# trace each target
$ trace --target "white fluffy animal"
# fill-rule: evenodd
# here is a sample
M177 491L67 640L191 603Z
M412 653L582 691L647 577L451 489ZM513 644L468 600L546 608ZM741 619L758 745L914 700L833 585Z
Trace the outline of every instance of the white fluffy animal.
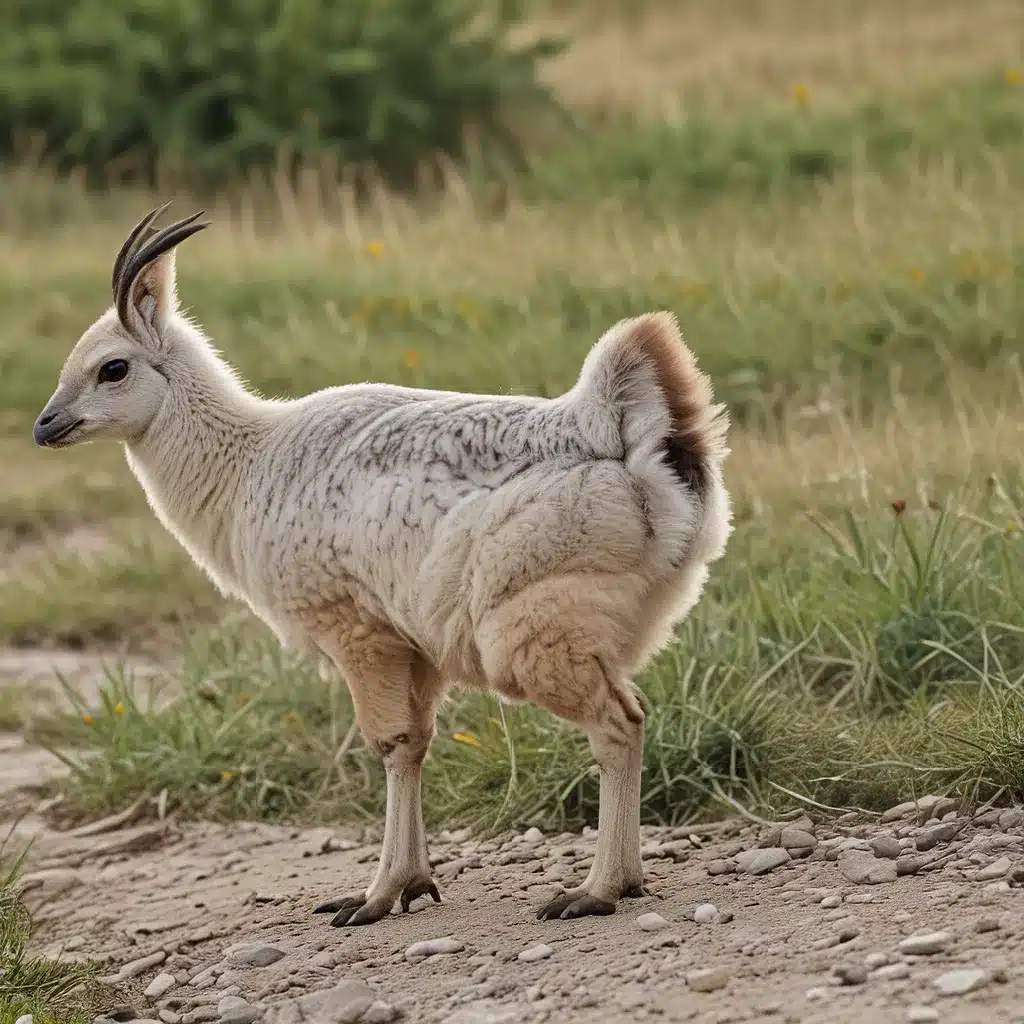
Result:
M154 232L162 206L136 225L117 258L113 276L114 305L86 331L65 362L57 389L33 428L37 444L55 448L101 438L120 441L156 515L225 594L245 601L288 647L333 661L350 688L360 730L387 766L387 818L379 868L367 890L317 907L337 925L369 924L426 893L440 901L429 866L419 784L439 705L451 684L485 688L511 700L534 702L585 729L600 770L599 843L586 882L540 909L542 919L613 913L618 899L643 893L638 821L645 717L631 678L664 643L699 598L709 563L722 556L730 529L730 504L722 479L727 421L670 315L661 312L617 323L591 349L574 388L557 399L471 395L371 384L328 388L292 401L267 401L248 391L199 330L177 312L174 254L177 244L205 226L195 216Z

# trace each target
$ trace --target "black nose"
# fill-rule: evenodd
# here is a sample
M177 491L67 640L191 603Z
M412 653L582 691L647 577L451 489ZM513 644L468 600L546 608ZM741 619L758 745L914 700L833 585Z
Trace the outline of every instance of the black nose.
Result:
M54 413L45 414L40 417L37 422L40 427L45 427L54 421L58 413L54 412Z

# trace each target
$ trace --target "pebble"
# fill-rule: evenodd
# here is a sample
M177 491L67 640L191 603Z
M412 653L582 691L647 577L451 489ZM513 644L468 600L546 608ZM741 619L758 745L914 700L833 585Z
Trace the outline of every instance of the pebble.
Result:
M736 866L734 862L727 860L717 859L708 862L706 869L709 875L714 876L727 874L735 872Z
M998 825L1001 830L1005 831L1018 826L1024 823L1024 809L1018 808L1012 808L1004 811L998 816Z
M246 1000L236 995L226 995L217 1002L217 1007L218 1013L222 1016L231 1010L249 1006Z
M689 987L695 991L702 992L711 992L725 987L729 979L729 972L725 967L718 966L691 971L686 974L686 981Z
M182 1015L182 1024L201 1024L205 1022L218 1020L219 1014L215 1006L211 1005L200 1005Z
M1001 926L999 919L992 917L983 917L974 922L974 931L978 933L984 933L999 930Z
M823 987L814 987L807 990L804 997L809 1001L821 1001L830 997L831 993L830 989Z
M876 857L893 860L897 859L902 851L902 847L899 840L891 836L880 836L871 841L870 846Z
M376 1001L373 992L365 982L350 979L334 988L307 993L296 999L273 1004L267 1008L266 1020L271 1024L291 1024L300 1020L306 1024L350 1024L361 1019Z
M917 803L911 801L898 804L883 812L878 821L883 824L890 823L902 819L917 810Z
M177 984L176 980L173 975L166 973L161 973L156 976L145 990L144 995L153 1000L158 999L162 996Z
M116 983L137 976L152 967L161 965L166 959L166 953L161 950L132 961L124 965L114 974L100 980L104 982Z
M542 943L531 948L524 950L518 954L518 961L526 963L533 963L547 958L551 956L553 952L552 947Z
M910 973L910 968L908 964L901 962L881 966L872 971L871 978L884 981L891 980L899 980L908 977Z
M389 1024L399 1019L400 1011L395 1007L382 1001L378 1001L373 1003L359 1019L360 1024Z
M976 881L990 881L1002 878L1008 873L1011 867L1011 860L1007 857L1001 857L987 866L978 870L974 876Z
M520 1009L513 1006L502 1005L490 999L483 999L465 1006L449 1016L444 1018L442 1024L518 1024L522 1019Z
M162 1008L159 1012L159 1017L163 1024L180 1024L181 1019L181 1015L167 1008Z
M876 857L858 852L853 852L841 858L838 863L841 873L850 881L856 884L867 884L871 885L887 883L895 881L897 877L897 867L895 862L888 860L880 860Z
M980 988L991 980L990 972L980 968L958 968L943 973L933 980L934 986L942 996L949 996L962 995Z
M735 859L740 869L751 875L759 875L767 873L784 864L788 863L791 859L789 852L781 848L768 848L746 851L738 854Z
M243 999L241 1004L221 1013L219 1019L219 1024L253 1024L263 1016L265 1011L264 1007L248 1005Z
M648 932L652 932L661 930L669 926L669 922L655 912L650 912L642 915L637 918L637 923L641 930Z
M702 904L697 907L694 912L694 921L699 924L704 924L713 922L719 919L719 910L712 904Z
M405 951L405 959L410 960L417 960L439 955L455 954L464 950L464 944L450 936L420 941L412 944Z
M842 897L836 894L828 896L822 899L819 905L827 909L839 908L842 902Z
M531 844L535 844L543 841L545 837L543 833L536 827L530 827L522 836L523 841Z
M265 967L275 963L286 956L285 952L275 947L261 944L248 944L244 943L239 945L230 947L227 951L227 957L235 962L258 968Z
M15 1024L33 1024L33 1018L32 1014L28 1014L20 1016L16 1019Z
M908 1007L906 1014L906 1020L911 1024L929 1024L940 1020L940 1015L934 1008L918 1004Z
M788 850L814 850L818 845L818 841L810 832L797 828L788 827L781 830L779 845Z
M967 823L966 819L956 819L956 820L930 828L918 835L915 840L915 847L922 852L930 850L940 843L946 843L953 839L964 827Z
M916 955L928 955L941 952L947 948L952 940L952 936L949 932L939 931L938 932L908 936L900 942L898 947L901 953Z
M833 973L838 980L844 985L850 986L863 984L867 980L868 974L868 970L864 965L851 963L852 964L838 964L833 967Z

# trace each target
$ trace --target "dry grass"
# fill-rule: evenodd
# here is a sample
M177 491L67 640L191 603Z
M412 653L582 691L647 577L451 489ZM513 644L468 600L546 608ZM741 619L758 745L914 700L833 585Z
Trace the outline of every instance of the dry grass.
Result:
M574 45L550 67L547 78L569 104L581 110L677 116L696 100L717 107L795 102L794 87L803 87L810 102L845 106L877 95L945 83L997 67L1020 68L1024 35L1024 7L1016 0L772 0L724 0L667 0L642 5L640 9L596 19L590 5L584 3L571 15L541 20L541 27L572 39Z

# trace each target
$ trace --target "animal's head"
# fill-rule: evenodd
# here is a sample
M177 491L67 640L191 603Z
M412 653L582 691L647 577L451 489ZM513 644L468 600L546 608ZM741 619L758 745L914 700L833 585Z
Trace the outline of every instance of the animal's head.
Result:
M164 401L169 385L167 366L173 359L177 305L175 266L175 246L208 225L197 222L201 212L155 232L151 225L168 208L169 203L149 213L132 231L115 259L112 282L114 304L81 337L63 365L57 389L37 419L33 433L37 445L59 448L87 440L108 439L130 442L144 433Z

